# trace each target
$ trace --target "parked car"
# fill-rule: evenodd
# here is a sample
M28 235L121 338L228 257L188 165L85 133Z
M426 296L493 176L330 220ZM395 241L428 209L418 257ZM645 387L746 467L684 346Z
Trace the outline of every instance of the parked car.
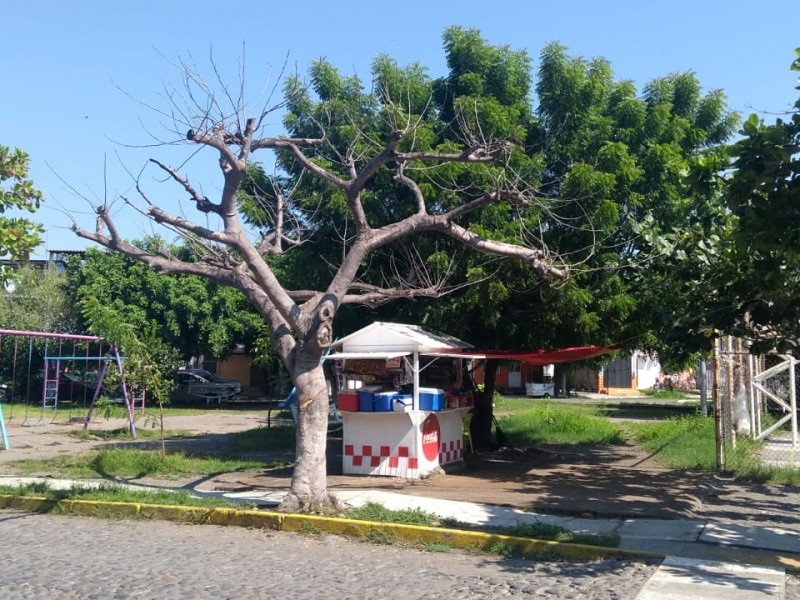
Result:
M241 392L241 384L236 381L221 378L211 372L201 369L182 369L177 372L176 379L176 385L171 394L171 400L175 403L191 403L204 402L208 404L214 402L218 404L224 402L233 401Z

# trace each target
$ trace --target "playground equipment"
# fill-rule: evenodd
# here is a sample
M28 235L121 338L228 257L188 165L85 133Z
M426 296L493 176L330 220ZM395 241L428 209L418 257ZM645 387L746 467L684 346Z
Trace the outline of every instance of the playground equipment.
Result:
M124 377L123 360L116 346L112 343L108 345L105 355L102 354L102 338L95 336L43 332L0 329L0 350L4 337L11 337L14 341L11 370L12 376L12 400L17 381L19 340L27 338L29 344L25 401L25 418L22 426L42 426L46 410L52 409L54 421L59 408L60 384L65 381L70 387L71 393L76 381L82 386L85 400L89 385L66 375L63 365L83 361L86 366L91 361L98 361L99 374L93 387L91 403L84 419L84 429L87 429L94 409L102 391L104 379L111 364L115 367L120 377L123 400L127 410L129 426L132 437L136 437L134 414L137 400L144 409L144 392L136 398L130 393ZM42 399L40 416L38 422L30 423L28 417L33 359L33 339L44 339ZM68 340L73 342L71 355L63 355L63 343ZM78 341L87 344L85 356L79 356L76 350ZM50 341L58 341L58 353L48 354ZM98 354L91 357L89 350L90 343L100 344ZM5 356L0 353L0 364Z
M0 438L2 442L2 449L7 450L9 449L8 437L2 408L2 402L5 396L6 386L0 384Z

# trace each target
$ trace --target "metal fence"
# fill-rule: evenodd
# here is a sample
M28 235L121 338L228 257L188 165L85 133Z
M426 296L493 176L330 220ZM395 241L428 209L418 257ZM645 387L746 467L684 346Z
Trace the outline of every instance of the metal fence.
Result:
M758 450L753 457L763 466L800 468L800 436L798 429L797 389L800 384L797 379L800 369L797 368L798 360L788 355L772 354L757 356L750 353L748 341L724 335L715 342L715 363L712 369L713 392L718 395L717 403L721 418L720 436L724 454L744 438L758 441Z

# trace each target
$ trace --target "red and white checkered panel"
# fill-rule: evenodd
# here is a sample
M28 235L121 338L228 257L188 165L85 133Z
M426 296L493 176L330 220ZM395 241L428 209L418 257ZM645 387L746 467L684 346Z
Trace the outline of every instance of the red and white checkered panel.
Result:
M440 447L439 460L440 465L442 465L461 460L464 458L464 451L462 442L462 438L457 440L452 440L448 442L443 442Z
M383 475L408 478L418 478L418 458L410 456L410 446L401 446L394 448L387 446L344 444L344 471L353 473L369 475Z

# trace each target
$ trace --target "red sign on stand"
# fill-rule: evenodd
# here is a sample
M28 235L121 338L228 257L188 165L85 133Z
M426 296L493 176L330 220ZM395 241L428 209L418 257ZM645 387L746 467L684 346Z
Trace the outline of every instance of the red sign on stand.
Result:
M441 437L439 420L435 414L430 414L425 420L422 425L422 449L424 457L431 462L438 459L439 453L439 446Z

